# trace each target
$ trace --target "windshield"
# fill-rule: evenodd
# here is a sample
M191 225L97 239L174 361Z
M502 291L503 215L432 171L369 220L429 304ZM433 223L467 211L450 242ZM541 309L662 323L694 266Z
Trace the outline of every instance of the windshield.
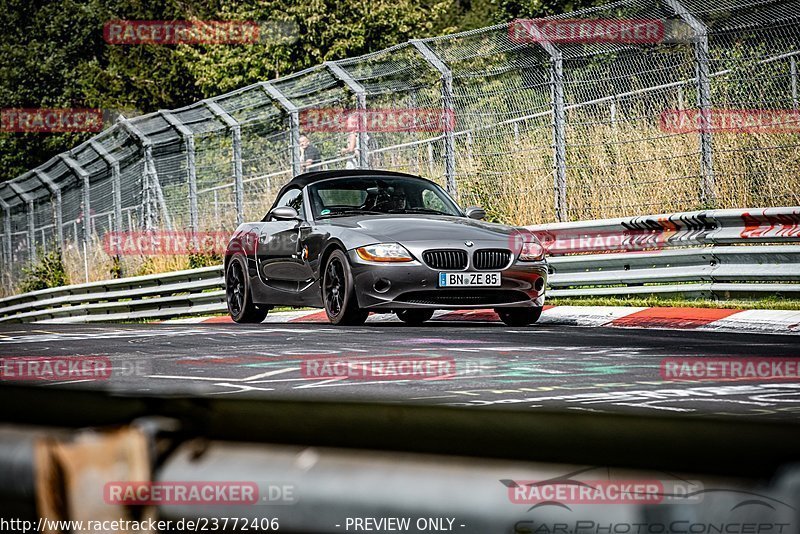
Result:
M451 198L437 185L422 179L399 177L368 177L342 178L322 181L308 186L315 219L351 215L386 214L406 214L410 213L455 216L465 216Z

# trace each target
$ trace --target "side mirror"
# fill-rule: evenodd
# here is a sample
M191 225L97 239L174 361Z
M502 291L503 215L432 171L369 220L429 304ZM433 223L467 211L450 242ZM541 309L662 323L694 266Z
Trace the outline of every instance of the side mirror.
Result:
M468 218L472 219L481 220L486 217L486 213L484 209L480 207L476 206L471 206L466 209L466 214Z
M299 220L300 218L298 212L293 208L289 206L280 206L282 207L277 207L271 211L269 215L269 219L273 219L281 221Z

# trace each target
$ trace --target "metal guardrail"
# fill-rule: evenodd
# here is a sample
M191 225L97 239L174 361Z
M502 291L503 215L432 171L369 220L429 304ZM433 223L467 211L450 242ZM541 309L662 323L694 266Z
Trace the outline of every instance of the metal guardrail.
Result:
M741 210L711 210L582 222L558 223L529 227L543 242L550 252L551 275L549 279L549 297L672 295L719 298L773 295L800 296L800 207Z
M0 322L33 322L57 318L60 322L79 322L112 321L166 318L187 315L220 313L226 311L221 265L203 268L89 283L42 290L0 299Z
M549 297L670 295L721 298L774 295L800 296L800 207L741 210L713 210L579 222L549 224L529 227L550 251ZM226 311L222 266L53 288L0 299L0 322L31 322L56 319L60 322L81 322L159 319L188 315L221 313Z

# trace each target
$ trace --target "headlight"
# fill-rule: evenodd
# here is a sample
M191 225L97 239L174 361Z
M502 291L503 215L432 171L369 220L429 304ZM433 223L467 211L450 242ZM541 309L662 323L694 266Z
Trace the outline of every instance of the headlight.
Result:
M539 242L527 242L522 244L519 256L519 260L524 261L539 261L544 259L545 253L544 247Z
M374 262L408 262L413 261L413 257L402 245L395 243L380 243L357 248L356 252L361 259Z

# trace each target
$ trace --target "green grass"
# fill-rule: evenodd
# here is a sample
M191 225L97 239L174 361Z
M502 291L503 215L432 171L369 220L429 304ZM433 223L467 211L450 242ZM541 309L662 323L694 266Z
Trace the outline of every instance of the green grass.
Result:
M687 307L710 308L739 309L796 310L800 310L800 299L788 299L776 297L767 297L760 299L732 299L724 300L654 297L594 297L572 298L555 298L546 300L548 305L568 306L620 306L643 307Z

